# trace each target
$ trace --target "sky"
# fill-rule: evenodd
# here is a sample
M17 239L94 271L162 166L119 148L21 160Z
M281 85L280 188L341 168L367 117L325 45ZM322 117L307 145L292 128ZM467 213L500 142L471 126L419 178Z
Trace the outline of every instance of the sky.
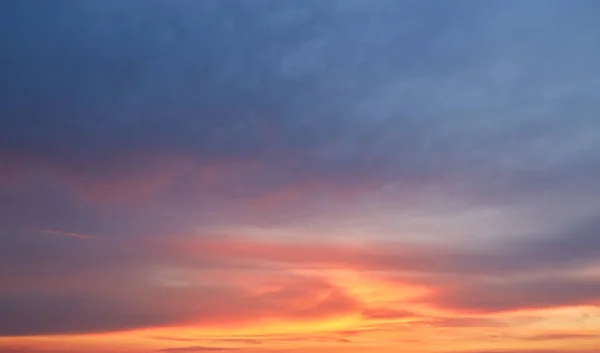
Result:
M347 0L80 0L0 0L0 343L1 353L230 353L593 353L600 348L600 67L600 2L592 0L487 1Z

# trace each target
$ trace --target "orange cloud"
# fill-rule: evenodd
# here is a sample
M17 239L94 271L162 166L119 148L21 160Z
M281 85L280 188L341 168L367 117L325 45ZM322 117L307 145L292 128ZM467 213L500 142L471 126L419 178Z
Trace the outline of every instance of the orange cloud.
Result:
M502 281L489 277L488 266L496 260L508 263L509 259L495 258L472 252L423 246L410 246L399 244L379 244L357 245L332 242L279 242L246 238L224 237L219 241L216 236L209 239L181 240L179 252L190 258L201 254L203 258L215 261L229 261L260 264L288 269L317 271L348 270L367 275L371 278L389 278L399 286L410 285L427 289L418 301L437 310L456 311L466 313L488 313L585 304L599 304L600 282L594 279L584 279L553 275L551 280L533 276L524 279L511 272L497 274L506 278ZM388 312L366 311L367 316L389 316L396 310L387 308Z

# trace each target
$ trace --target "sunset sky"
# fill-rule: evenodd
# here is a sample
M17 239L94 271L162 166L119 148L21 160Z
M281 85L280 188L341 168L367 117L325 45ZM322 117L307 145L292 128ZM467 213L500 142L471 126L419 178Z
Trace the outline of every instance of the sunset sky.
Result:
M600 349L600 0L497 0L0 0L0 353L598 353Z

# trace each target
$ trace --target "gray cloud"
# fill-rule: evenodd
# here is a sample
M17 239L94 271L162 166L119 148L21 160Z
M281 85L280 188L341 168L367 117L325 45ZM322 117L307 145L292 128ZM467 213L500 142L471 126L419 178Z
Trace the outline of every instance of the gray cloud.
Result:
M521 168L543 167L551 156L563 155L584 141L577 137L595 124L586 113L593 109L594 58L600 54L591 32L590 3L581 1L566 8L560 2L539 12L537 5L491 3L486 6L469 0L453 6L384 1L370 7L361 2L345 3L290 2L285 6L208 1L213 5L173 4L151 1L142 3L99 5L62 5L49 8L53 16L29 17L27 5L14 5L2 13L16 15L4 22L21 40L12 40L6 65L5 91L15 97L2 104L5 149L26 154L42 155L56 163L79 165L89 157L106 157L134 149L189 151L201 158L265 156L283 150L323 149L301 169L342 176L349 168L353 174L379 172L393 162L396 173L417 173L442 168L492 169L490 173L522 173ZM35 25L23 28L15 23L20 18L35 18ZM561 112L577 102L577 109L567 121ZM544 35L550 23L561 23L552 35ZM264 138L272 127L279 133L274 141ZM62 48L58 57L52 47L60 41ZM199 15L211 21L197 21ZM510 19L512 26L503 26Z
M165 324L173 321L181 316L158 309L135 307L129 303L112 301L99 298L71 297L55 297L38 295L34 297L24 296L12 297L4 296L0 297L0 313L3 318L0 322L0 336L10 336L44 334L59 334L83 332L100 332L111 330L131 329L140 327Z
M435 302L439 305L474 312L491 312L541 308L546 308L570 306L575 304L582 305L597 305L600 301L600 280L584 280L556 277L549 279L513 279L482 281L458 284L455 289L449 288L438 293Z

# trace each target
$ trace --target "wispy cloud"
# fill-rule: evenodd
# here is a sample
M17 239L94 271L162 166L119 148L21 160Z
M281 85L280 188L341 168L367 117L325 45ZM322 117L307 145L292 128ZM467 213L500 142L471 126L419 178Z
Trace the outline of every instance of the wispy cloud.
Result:
M72 237L82 239L101 239L100 237L96 236L79 233L65 231L47 228L35 227L29 227L30 229L38 232L43 233L58 235Z
M237 351L240 349L232 348L211 347L203 346L190 346L188 347L183 347L167 348L158 350L155 352L220 352Z

